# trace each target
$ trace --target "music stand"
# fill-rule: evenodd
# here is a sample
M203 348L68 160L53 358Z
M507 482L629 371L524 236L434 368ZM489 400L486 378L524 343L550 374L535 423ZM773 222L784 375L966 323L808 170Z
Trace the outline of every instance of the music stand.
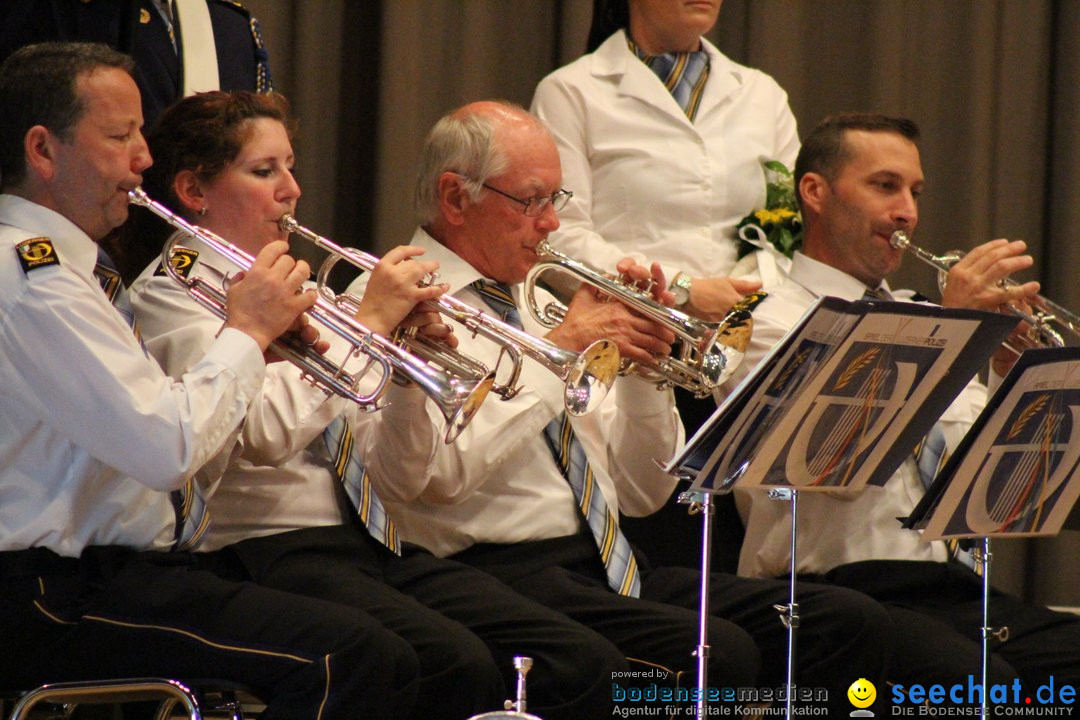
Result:
M990 638L999 632L989 625L991 538L1052 536L1058 534L1074 511L1080 492L1080 348L1068 347L1027 351L1021 355L912 514L904 523L905 528L922 529L924 540L981 539L981 547L976 559L982 569L983 619L981 630L982 674L982 715L986 715Z
M798 607L795 596L797 567L797 504L800 491L856 492L869 483L883 484L1005 337L1015 322L998 314L908 303L849 301L828 297L820 299L717 408L716 412L665 469L671 474L695 479L691 488L679 500L703 503L702 596L698 653L699 719L705 716L708 592L711 546L711 495L730 492L736 487L762 487L790 502L792 523L789 603L777 607L788 630L787 715L791 716ZM792 438L792 442L769 442L773 437Z

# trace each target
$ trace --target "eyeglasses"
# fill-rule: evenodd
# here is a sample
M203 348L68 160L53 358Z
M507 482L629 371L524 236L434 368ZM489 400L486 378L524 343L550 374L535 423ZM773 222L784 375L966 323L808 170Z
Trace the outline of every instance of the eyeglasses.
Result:
M483 187L523 206L523 213L529 217L536 217L542 214L545 208L550 204L556 212L563 209L572 196L572 192L561 188L548 196L536 196L526 199L518 198L487 184L483 183Z

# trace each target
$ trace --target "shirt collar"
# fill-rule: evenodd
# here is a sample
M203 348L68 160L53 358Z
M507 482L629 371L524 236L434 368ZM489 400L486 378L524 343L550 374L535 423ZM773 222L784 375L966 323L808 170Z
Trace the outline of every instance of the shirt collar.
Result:
M439 265L437 282L449 284L449 293L454 293L469 286L472 282L485 278L475 268L433 237L421 227L416 229L410 244L424 248L425 252L421 259L437 261Z
M811 258L798 251L794 255L791 270L789 274L789 280L800 285L817 297L827 295L851 301L862 299L868 288L862 281L834 267ZM880 287L891 292L887 282L883 280Z
M0 197L0 222L51 239L58 256L65 266L85 277L90 277L97 262L98 244L67 218L55 211L21 197L3 193Z

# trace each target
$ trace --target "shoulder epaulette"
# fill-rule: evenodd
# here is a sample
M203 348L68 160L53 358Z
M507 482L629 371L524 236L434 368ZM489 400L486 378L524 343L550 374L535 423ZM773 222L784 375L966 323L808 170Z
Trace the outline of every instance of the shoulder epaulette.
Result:
M173 250L170 259L170 263L173 270L182 277L186 279L194 265L199 255L198 251L192 249L176 246ZM159 263L157 268L154 273L154 276L165 276L166 272L163 263Z
M50 237L37 237L22 241L15 246L24 273L52 265L59 265L60 261Z

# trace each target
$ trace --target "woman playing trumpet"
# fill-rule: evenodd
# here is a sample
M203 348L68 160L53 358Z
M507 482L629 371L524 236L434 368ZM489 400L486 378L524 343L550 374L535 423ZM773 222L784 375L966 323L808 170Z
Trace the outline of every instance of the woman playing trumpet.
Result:
M555 613L527 602L487 576L412 548L401 548L379 498L408 499L427 477L425 464L439 441L423 410L425 395L411 388L391 387L388 406L378 413L363 413L352 403L312 388L293 367L278 363L250 409L242 434L210 505L214 520L204 541L207 567L220 574L300 594L313 595L358 612L387 653L359 671L373 673L371 704L360 713L366 717L462 717L501 705L515 653L528 653L548 668L530 689L534 705L582 709L576 716L589 716L593 694L602 696L605 684L556 670L582 650L577 626ZM301 190L292 174L293 160L286 104L280 97L237 93L207 93L187 98L164 113L147 138L158 163L145 177L145 188L193 221L249 252L282 236L278 218L294 211ZM182 373L216 333L220 322L152 263L133 285L133 304L148 348L172 375ZM358 313L369 328L386 334L408 317L430 330L434 317L412 312L417 303L437 297L444 289L417 285L437 268L414 247L391 250L375 267ZM234 269L197 239L181 263L191 262L185 272L220 281ZM384 686L377 674L390 675ZM356 523L350 502L362 520Z

